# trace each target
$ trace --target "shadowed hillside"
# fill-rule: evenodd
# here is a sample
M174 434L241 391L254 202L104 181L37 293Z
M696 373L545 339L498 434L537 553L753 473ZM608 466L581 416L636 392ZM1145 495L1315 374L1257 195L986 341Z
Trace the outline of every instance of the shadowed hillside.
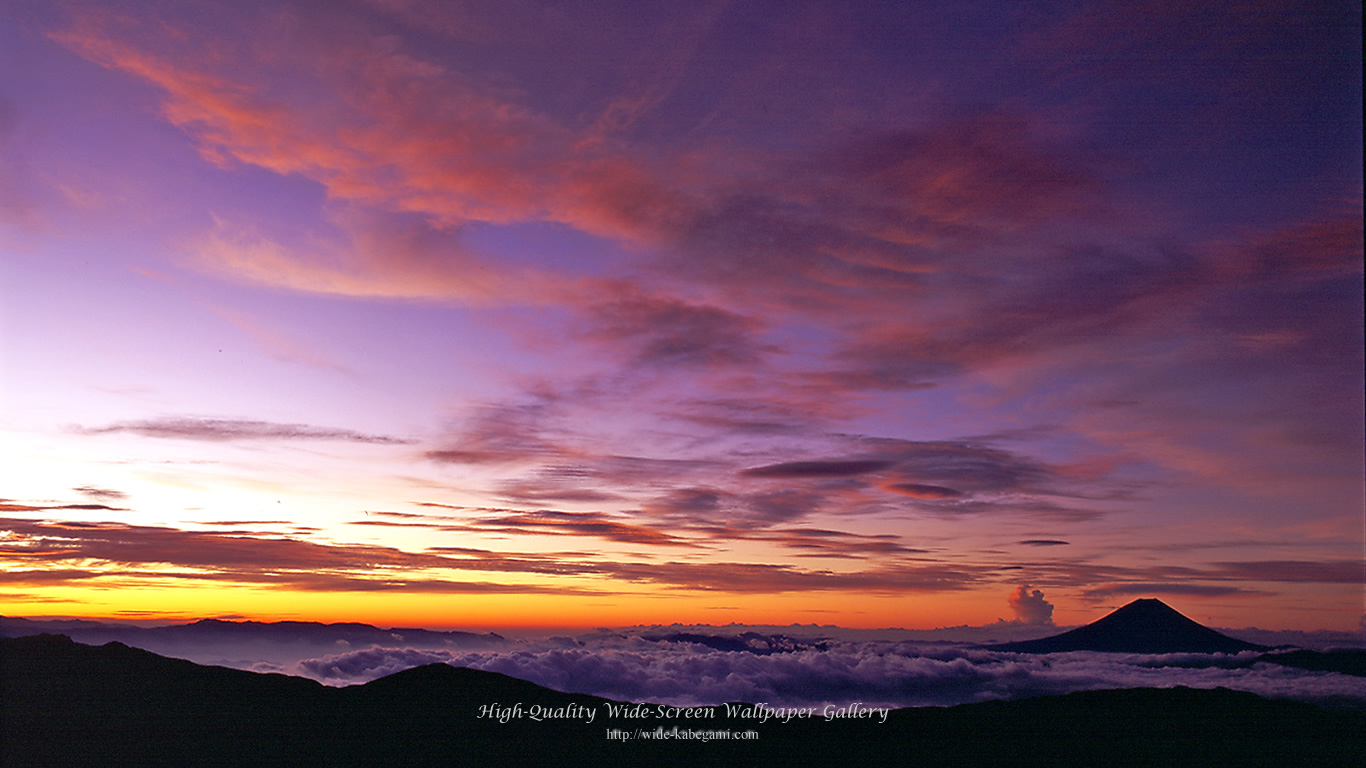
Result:
M632 718L604 698L561 693L495 673L430 664L351 688L329 688L304 679L201 666L112 643L99 647L80 645L60 635L0 639L0 766L61 766L230 765L234 766L509 765L567 766L784 764L789 765L903 764L908 765L1283 765L1287 754L1314 765L1359 765L1366 759L1366 716L1224 690L1152 689L1097 691L1019 701L892 711L888 717L825 720L818 708L813 718L781 722L709 706L684 713L643 705ZM753 734L754 740L716 740L717 732ZM679 732L714 735L707 740L676 738ZM631 734L631 742L608 738L609 729ZM645 739L645 733L676 735L669 740Z

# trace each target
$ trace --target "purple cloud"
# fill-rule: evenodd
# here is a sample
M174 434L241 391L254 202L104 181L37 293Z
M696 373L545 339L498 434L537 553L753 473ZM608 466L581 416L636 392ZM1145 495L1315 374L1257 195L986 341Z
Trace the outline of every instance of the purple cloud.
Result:
M187 417L169 417L158 419L120 423L102 427L78 427L75 431L90 435L125 433L157 438L211 441L270 440L305 440L338 441L380 444L407 444L412 441L386 436L370 435L349 430L304 425L245 420L214 419Z
M596 296L588 311L592 326L587 338L622 346L633 363L668 367L684 365L708 367L757 364L773 349L756 341L754 335L763 328L759 321L718 307L693 304L666 297L647 297L635 291L626 291L626 295L604 301Z
M891 466L890 462L883 460L832 460L828 461L796 461L751 468L741 472L743 476L766 478L819 478L856 476L878 472Z

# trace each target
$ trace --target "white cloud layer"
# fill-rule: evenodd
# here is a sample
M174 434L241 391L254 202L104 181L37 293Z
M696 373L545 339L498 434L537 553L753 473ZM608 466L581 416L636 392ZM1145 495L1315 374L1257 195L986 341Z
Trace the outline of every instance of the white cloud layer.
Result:
M292 671L336 686L364 682L416 665L438 662L503 673L558 690L629 700L645 700L682 706L741 701L791 706L858 701L877 706L949 705L1109 688L1186 686L1200 688L1224 687L1269 697L1366 707L1366 679L1334 673L1313 672L1254 661L1255 651L1234 656L1197 654L1129 655L1084 652L1044 655L1002 653L957 646L935 646L906 643L830 641L824 647L769 654L717 650L697 642L667 642L631 634L577 639L557 638L524 644L512 651L474 652L377 647L300 661Z

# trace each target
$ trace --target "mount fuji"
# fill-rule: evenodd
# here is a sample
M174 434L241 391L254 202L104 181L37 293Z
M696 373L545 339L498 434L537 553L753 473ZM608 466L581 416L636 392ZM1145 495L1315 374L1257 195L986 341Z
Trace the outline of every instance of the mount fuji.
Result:
M988 646L990 650L1039 654L1081 651L1151 654L1182 653L1236 653L1244 651L1264 651L1270 648L1229 637L1194 621L1157 599L1148 598L1136 600L1089 624L1063 633L1039 639Z

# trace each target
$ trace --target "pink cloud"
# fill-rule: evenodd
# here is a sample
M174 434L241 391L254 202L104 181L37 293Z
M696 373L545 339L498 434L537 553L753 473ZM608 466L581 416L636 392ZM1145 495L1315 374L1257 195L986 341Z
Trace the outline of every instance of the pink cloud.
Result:
M1042 591L1037 589L1030 591L1028 585L1021 585L1008 597L1008 602L1018 621L1029 624L1052 625L1053 605L1046 600Z
M1075 161L1032 140L1026 120L988 113L953 117L919 132L866 139L831 151L817 164L772 165L758 184L701 155L665 154L620 142L585 141L583 131L528 107L515 87L494 87L345 21L295 25L287 36L253 43L255 58L233 61L233 52L208 46L213 55L177 44L177 34L150 41L148 27L108 17L80 22L57 38L89 58L148 81L164 91L166 118L189 133L206 156L303 176L323 185L330 199L391 214L415 213L432 229L450 233L469 222L554 221L625 244L654 246L678 253L728 285L755 286L760 275L781 277L767 294L810 296L835 284L875 292L893 274L915 277L943 268L918 247L933 242L992 239L1023 226L1072 215L1088 182ZM506 268L462 251L456 242L443 243L440 258L412 257L411 236L381 231L374 221L352 226L343 242L319 249L224 225L197 248L208 269L292 289L353 295L508 300L516 287L532 297L551 289L546 275L506 273ZM185 39L216 38L208 30L184 29ZM226 25L250 23L228 17Z

